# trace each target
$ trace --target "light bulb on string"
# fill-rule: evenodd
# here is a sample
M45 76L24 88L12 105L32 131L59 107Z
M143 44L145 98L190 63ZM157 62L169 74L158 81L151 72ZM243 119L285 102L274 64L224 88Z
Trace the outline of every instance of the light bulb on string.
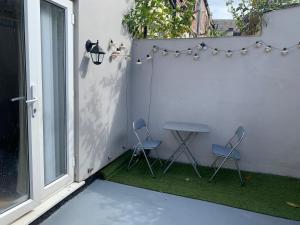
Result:
M119 47L120 50L126 50L126 46L123 44L125 43L121 43Z
M141 65L142 63L141 59L139 58L138 58L136 63L137 65Z
M231 50L229 50L225 53L227 57L231 57L233 55L233 51Z
M121 54L121 50L119 46L117 49L116 47L116 52L117 54Z
M159 50L157 46L155 45L153 45L152 50L153 52L157 52Z
M256 41L255 46L257 47L255 48L260 48L261 47L263 43L260 41Z
M199 44L198 44L197 48L199 49L197 50L206 50L207 48L206 44L203 42Z
M202 50L202 46L200 42L197 46L198 51L199 50Z
M146 58L148 61L152 59L152 57L149 53L148 55L147 53Z
M202 45L202 49L205 50L207 49L207 45L203 42L200 44Z
M180 54L180 51L176 50L174 54L176 58L177 57L180 56L181 52Z
M193 56L193 58L195 61L199 59L200 57L198 53L195 53Z
M287 48L283 48L281 52L282 55L284 56L288 54L289 52Z
M116 47L116 45L112 39L110 39L109 42L108 46L108 50L113 49L111 48Z
M218 48L214 48L212 51L213 56L214 55L217 55L219 53L219 49Z
M268 53L272 51L272 47L273 46L269 45L265 48L265 52Z
M192 54L192 49L190 48L187 49L187 54L190 55Z
M246 48L242 48L241 50L241 54L244 55L245 55L249 52L248 51Z
M168 50L165 49L160 53L164 56L166 56L168 54Z

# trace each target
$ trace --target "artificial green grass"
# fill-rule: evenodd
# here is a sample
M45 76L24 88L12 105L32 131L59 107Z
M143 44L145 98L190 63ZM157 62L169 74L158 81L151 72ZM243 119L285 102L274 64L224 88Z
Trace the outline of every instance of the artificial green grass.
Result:
M141 160L138 164L129 171L127 169L127 165L130 155L129 151L100 171L104 178L110 181L133 186L176 195L203 200L265 214L295 220L300 220L300 208L293 208L286 203L291 202L296 204L300 204L300 180L295 178L248 172L242 172L243 176L246 182L246 186L241 186L239 180L237 172L233 170L226 169L222 169L212 183L208 183L208 179L212 173L212 169L205 167L200 167L199 170L203 178L199 179L191 166L192 165L176 163L172 166L166 174L162 173L159 163L155 164L154 170L156 174L155 178L151 177L148 169L145 160Z

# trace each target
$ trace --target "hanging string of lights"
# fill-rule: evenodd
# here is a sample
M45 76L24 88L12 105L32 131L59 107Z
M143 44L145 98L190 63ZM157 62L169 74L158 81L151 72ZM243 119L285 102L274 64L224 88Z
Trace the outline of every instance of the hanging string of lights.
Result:
M269 53L274 50L274 51L278 51L280 52L282 56L284 56L288 55L289 51L296 48L300 49L300 42L297 44L288 47L280 48L270 45L263 41L256 41L255 43L240 49L223 49L217 48L210 46L203 42L200 43L193 47L187 49L181 50L174 50L158 47L160 46L154 45L152 48L150 52L145 57L141 58L137 58L136 63L138 65L140 65L147 61L149 61L152 59L153 55L159 53L163 56L172 55L176 57L178 57L183 54L187 55L188 56L192 56L195 61L199 59L200 59L200 52L205 51L210 51L212 55L216 56L217 55L221 53L224 53L226 57L230 57L234 55L235 53L239 53L242 55L247 55L249 51L249 49L254 48L264 48L265 53Z

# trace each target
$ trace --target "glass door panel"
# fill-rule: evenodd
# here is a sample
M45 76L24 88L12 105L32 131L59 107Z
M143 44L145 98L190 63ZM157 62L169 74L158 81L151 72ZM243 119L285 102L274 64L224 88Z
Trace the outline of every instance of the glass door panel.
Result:
M45 186L48 185L59 178L67 174L67 131L66 127L67 123L66 106L66 48L65 9L64 9L46 1L41 0L41 29L42 51L42 78L43 88L42 92L43 96L43 119L44 153L44 182Z
M0 200L0 214L17 205L25 201L29 198L30 185L29 168L28 135L26 97L26 79L25 56L25 42L24 19L23 12L24 5L23 0L10 0L8 1L0 1L0 110Z

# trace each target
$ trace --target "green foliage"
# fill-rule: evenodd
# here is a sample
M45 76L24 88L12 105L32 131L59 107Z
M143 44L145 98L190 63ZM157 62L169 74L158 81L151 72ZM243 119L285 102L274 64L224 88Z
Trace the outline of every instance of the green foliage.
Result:
M186 1L185 6L183 7L178 5L175 9L171 6L170 2L165 0L136 0L134 8L129 11L123 18L123 23L127 28L130 34L135 38L174 38L183 37L187 35L191 34L191 27L193 19L194 9L194 0Z
M220 37L224 37L226 34L226 32L221 31L217 29L215 29L211 27L212 28L209 28L207 33L207 37L213 37L217 38Z
M274 1L266 0L242 0L236 7L234 4L234 0L229 0L226 4L229 8L229 10L232 14L237 26L241 32L245 35L252 35L256 34L261 31L262 19L263 13L287 7L287 6L300 3L300 0L272 0Z

